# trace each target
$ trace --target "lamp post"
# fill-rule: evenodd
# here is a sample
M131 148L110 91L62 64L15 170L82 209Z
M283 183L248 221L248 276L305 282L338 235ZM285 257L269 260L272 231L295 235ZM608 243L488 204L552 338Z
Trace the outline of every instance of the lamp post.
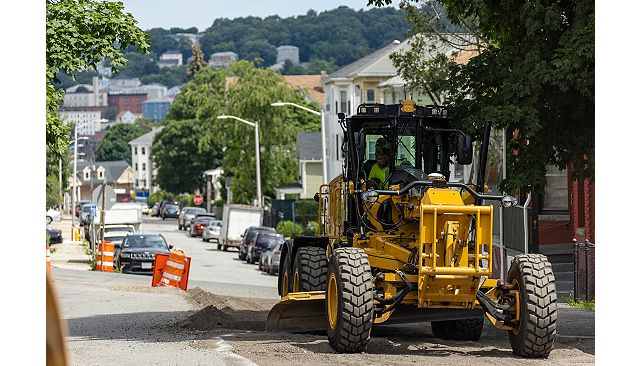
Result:
M326 162L326 151L325 128L325 124L324 111L323 109L319 112L295 103L287 102L275 102L270 104L271 106L278 107L287 106L287 105L296 107L318 116L320 116L321 128L321 134L322 154L323 184L327 184L328 182Z
M74 147L74 163L73 167L72 188L72 193L71 210L72 220L71 235L72 241L76 225L75 209L76 193L77 167L78 143L79 140L85 140L89 138L85 136L78 137L78 128L83 127L91 122L86 122L82 124L78 124L74 126L74 141L73 139Z
M260 163L259 135L259 124L256 122L251 122L235 116L229 115L221 115L216 118L221 119L233 119L248 125L254 127L255 137L256 168L257 194L258 206L262 207L262 193L261 186Z

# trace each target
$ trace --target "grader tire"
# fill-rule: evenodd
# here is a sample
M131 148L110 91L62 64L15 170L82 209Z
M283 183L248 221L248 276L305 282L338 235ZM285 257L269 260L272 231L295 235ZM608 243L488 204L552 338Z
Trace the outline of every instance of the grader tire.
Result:
M446 321L437 321L431 322L434 337L447 340L466 341L478 341L480 338L483 330L484 318L478 318L474 319L466 319Z
M555 280L551 265L544 255L536 254L517 255L513 260L507 278L508 282L517 281L520 294L520 323L515 331L509 332L509 338L514 355L530 358L547 358L554 346L557 320L557 298Z
M297 252L293 268L294 279L292 284L294 292L325 291L327 279L327 264L326 251L318 247L300 247Z
M290 293L292 286L291 286L293 279L292 273L290 272L288 264L290 263L290 255L287 251L286 257L285 255L284 261L281 261L279 271L280 271L279 276L279 283L278 281L279 289L279 296L283 297Z
M356 248L340 248L335 250L329 262L326 301L327 310L326 325L329 342L332 348L339 353L352 353L361 352L365 350L369 341L372 326L374 305L373 296L372 276L368 257L362 249Z

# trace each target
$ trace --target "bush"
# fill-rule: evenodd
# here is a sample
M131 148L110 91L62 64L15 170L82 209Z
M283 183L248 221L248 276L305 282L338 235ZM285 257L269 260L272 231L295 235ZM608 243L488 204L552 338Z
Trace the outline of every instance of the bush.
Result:
M279 222L276 226L276 231L281 234L286 238L291 237L295 235L300 235L304 233L304 228L300 225L288 220Z
M174 195L168 192L161 190L159 190L150 195L148 199L148 203L149 207L151 207L157 202L161 201L165 199L173 200L174 199Z

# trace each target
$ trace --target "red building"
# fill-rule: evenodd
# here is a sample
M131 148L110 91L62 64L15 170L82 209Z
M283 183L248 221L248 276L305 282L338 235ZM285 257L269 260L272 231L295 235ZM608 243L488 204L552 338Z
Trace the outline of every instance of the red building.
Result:
M108 94L108 106L116 108L118 113L125 111L129 111L133 113L139 114L143 114L143 107L142 103L147 99L147 93L124 93L120 94Z

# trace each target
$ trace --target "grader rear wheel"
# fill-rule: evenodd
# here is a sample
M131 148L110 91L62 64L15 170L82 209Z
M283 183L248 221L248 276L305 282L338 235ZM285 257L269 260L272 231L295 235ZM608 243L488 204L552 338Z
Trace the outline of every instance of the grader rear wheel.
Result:
M317 247L302 247L298 249L295 259L293 271L294 272L293 287L293 292L326 291L327 275L327 264L326 253L324 249Z
M514 331L509 333L509 338L514 354L524 357L533 358L547 358L553 347L556 333L557 311L557 298L555 280L551 265L545 256L538 254L517 255L513 260L507 279L509 283L516 282L520 295L520 323Z
M484 316L483 318L454 320L448 321L437 321L431 322L432 329L434 337L442 339L451 340L479 341L482 333L484 321Z
M365 350L369 341L372 324L374 308L372 278L368 257L362 249L354 248L340 248L335 250L329 262L328 274L328 282L326 295L327 317L327 333L330 345L336 351L342 353L352 353L361 352Z
M291 284L293 277L289 269L288 263L290 262L290 256L288 252L285 257L283 262L282 260L280 264L280 269L278 285L279 294L282 298L291 292Z

